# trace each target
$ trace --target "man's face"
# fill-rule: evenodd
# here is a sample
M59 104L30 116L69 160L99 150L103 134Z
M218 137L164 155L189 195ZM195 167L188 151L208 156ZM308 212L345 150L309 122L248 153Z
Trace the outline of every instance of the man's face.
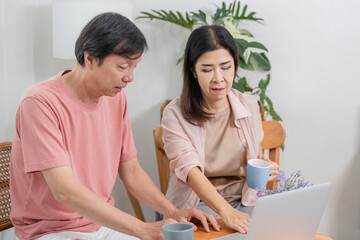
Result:
M100 66L99 65L96 59L91 70L91 73L94 78L95 86L102 96L114 96L122 90L128 83L133 81L133 71L137 64L142 60L142 55L136 59L131 59L139 55L130 56L130 58L126 58L115 54L110 54L105 58Z

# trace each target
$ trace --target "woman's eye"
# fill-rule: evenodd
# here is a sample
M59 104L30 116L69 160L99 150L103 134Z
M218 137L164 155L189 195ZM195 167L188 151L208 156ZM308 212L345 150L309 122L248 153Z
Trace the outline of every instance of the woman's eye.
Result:
M222 70L227 70L231 68L231 66L225 66L227 67L222 67Z
M206 73L211 72L213 70L211 69L203 69L202 71Z
M127 67L128 66L119 66L120 69L125 70Z

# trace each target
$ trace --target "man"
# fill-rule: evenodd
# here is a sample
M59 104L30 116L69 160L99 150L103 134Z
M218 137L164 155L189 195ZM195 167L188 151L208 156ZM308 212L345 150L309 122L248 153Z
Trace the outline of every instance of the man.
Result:
M177 221L187 222L192 218L200 219L205 228L209 231L208 221L219 231L219 227L212 216L195 209L180 210L167 200L141 167L138 162L127 110L126 96L122 90L128 83L133 81L133 72L147 46L144 36L134 24L124 17L115 13L105 13L97 16L88 23L82 31L76 43L75 52L78 63L74 69L61 72L47 81L37 84L26 92L20 104L16 118L16 133L13 140L13 147L11 159L11 196L12 208L11 217L17 237L22 240L35 239L161 239L161 225ZM111 195L117 173L131 193L144 203L169 218L161 222L145 223L115 208Z

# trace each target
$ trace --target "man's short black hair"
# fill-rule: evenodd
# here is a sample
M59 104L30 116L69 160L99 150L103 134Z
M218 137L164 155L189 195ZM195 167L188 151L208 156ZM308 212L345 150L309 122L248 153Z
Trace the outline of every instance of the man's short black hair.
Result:
M127 18L117 13L111 12L107 12L98 15L91 20L82 30L75 44L75 53L78 63L82 66L84 66L84 52L88 52L90 56L98 59L100 66L104 58L110 54L116 54L127 58L131 58L135 59L141 56L143 52L147 47L146 39L140 30Z

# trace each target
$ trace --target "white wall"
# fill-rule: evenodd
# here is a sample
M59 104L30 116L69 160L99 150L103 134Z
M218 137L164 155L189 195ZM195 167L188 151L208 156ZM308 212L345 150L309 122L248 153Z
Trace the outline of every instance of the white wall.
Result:
M360 239L360 188L354 184L360 182L360 110L359 51L360 33L359 29L360 17L360 1L308 0L299 1L279 0L274 1L258 0L247 1L249 10L257 11L258 16L266 19L264 24L243 23L245 27L253 33L258 40L266 45L270 51L268 55L272 64L272 77L268 92L278 112L282 116L287 133L286 146L285 151L281 153L281 162L280 167L289 173L301 169L304 176L315 184L331 180L334 185L319 231L337 239ZM74 61L59 60L52 58L51 0L0 0L0 106L2 110L0 120L0 141L11 140L14 133L14 124L16 108L23 92L31 85L44 80L65 68L72 68ZM140 162L154 181L158 184L157 170L152 135L152 131L159 123L159 109L164 100L173 98L181 92L181 69L175 64L183 49L189 32L171 24L144 20L134 20L147 38L150 48L137 68L135 74L135 81L126 88L131 120ZM202 9L209 11L214 9L210 2L217 3L222 1L191 1L187 0L167 1L157 1L135 0L136 10L163 9L171 9L183 11ZM117 207L132 214L132 209L122 184L118 182L114 191ZM154 217L153 211L144 207L145 215L148 221L153 221ZM9 234L1 239L11 239Z

